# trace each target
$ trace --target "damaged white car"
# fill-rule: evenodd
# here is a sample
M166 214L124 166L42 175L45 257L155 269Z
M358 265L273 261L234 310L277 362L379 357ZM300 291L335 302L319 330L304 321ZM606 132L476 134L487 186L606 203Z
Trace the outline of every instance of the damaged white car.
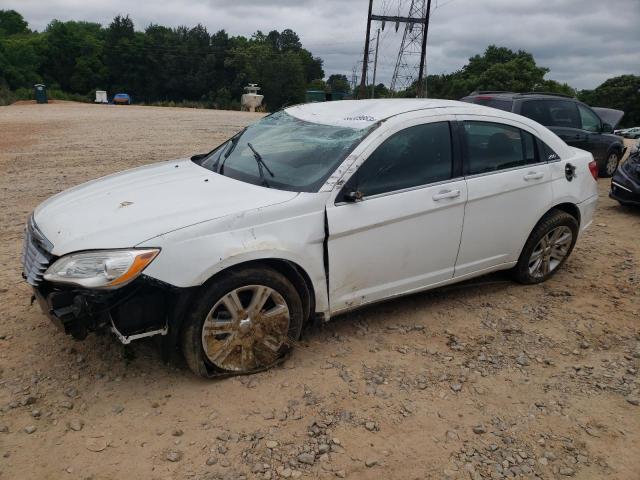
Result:
M109 327L124 343L152 335L163 335L166 348L180 346L191 370L205 377L259 371L276 363L298 338L305 322L314 317L323 319L371 303L456 282L497 270L510 270L517 281L527 284L545 281L567 260L579 235L591 222L597 199L597 167L590 153L568 146L546 128L527 118L482 106L450 101L401 99L320 103L292 107L263 118L207 154L146 166L96 180L58 194L37 207L27 224L23 261L25 278L45 312L66 332L81 340L90 332Z

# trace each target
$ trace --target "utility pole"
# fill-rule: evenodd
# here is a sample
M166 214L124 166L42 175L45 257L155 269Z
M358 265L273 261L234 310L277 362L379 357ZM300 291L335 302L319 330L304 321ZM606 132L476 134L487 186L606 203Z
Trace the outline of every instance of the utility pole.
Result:
M372 88L371 99L375 98L375 86L377 69L378 57L379 44L380 36L380 29L377 30L376 43L375 57L374 64L373 77Z
M423 82L426 59L426 51L427 39L430 17L431 4L431 0L428 0L427 4L427 8L425 18L425 22L423 35L422 42L421 52L421 56L418 79L417 92L417 98L427 97L426 77Z
M372 14L373 0L369 0L369 4L367 22L367 26L365 44L363 63L362 73L359 96L360 99L364 99L366 96L366 82L367 72L369 60L369 53L370 35L372 18Z

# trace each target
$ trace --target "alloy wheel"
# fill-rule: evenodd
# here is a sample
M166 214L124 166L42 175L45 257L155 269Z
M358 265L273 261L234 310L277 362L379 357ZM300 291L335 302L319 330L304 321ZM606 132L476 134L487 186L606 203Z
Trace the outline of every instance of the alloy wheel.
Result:
M269 365L276 361L287 342L290 322L290 311L282 295L273 289L263 285L249 285L232 290L217 301L205 319L202 329L202 344L207 359L218 368L230 371L245 372Z
M610 154L607 160L605 168L608 175L611 176L614 174L617 168L618 164L618 158L617 154L613 153L611 154Z
M571 247L573 239L573 232L566 226L560 226L549 231L543 236L534 249L529 260L528 265L530 275L536 278L540 278L545 276L554 271L567 256Z

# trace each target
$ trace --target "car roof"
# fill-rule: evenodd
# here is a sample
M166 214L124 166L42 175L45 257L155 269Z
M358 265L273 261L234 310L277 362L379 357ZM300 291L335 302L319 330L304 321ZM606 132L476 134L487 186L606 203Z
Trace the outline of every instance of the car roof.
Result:
M567 154L567 145L550 130L531 119L520 115L478 104L450 100L428 99L378 99L374 100L347 100L304 104L290 107L284 110L288 114L305 121L326 125L359 129L368 128L378 122L395 118L399 120L418 115L432 116L445 115L466 115L477 116L480 121L493 118L519 127L526 126L534 132L557 153L562 156Z
M467 110L471 108L479 113L482 109L495 116L496 110L484 106L451 100L429 99L378 99L374 100L348 100L302 104L285 109L286 113L302 120L314 123L358 129L366 128L376 123L401 114L421 110L449 110L456 107L463 108ZM454 113L451 111L442 111L441 113Z

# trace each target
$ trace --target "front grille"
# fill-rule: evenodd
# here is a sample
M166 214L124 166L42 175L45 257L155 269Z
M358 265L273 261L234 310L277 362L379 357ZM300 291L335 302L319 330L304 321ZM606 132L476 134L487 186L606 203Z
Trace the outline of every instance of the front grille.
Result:
M38 229L32 217L28 221L25 231L25 235L22 255L23 273L23 277L31 286L37 286L42 282L44 273L48 267L53 257L50 252L53 246Z

